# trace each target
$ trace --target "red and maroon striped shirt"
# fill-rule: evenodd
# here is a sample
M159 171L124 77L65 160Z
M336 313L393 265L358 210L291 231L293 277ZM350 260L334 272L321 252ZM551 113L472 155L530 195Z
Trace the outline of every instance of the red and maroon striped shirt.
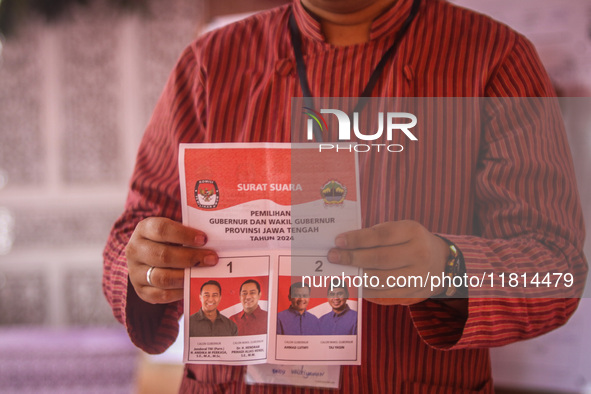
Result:
M293 11L302 34L303 53L312 92L315 97L357 97L410 11L412 0L399 0L373 23L369 43L337 48L325 42L319 24L297 1L201 36L183 52L158 103L141 144L125 210L113 229L104 253L104 291L117 319L125 325L134 344L149 353L163 352L176 338L183 303L155 306L142 302L129 284L124 249L137 222L148 216L163 216L181 221L177 156L179 142L290 142L291 97L302 97L288 27L288 17ZM420 140L419 148L392 155L374 155L360 162L362 214L364 227L392 220L412 219L453 241L463 252L468 273L519 265L584 275L587 267L582 252L584 232L570 155L558 112L549 112L527 130L504 127L503 118L479 130L450 130L448 135L431 135ZM540 335L565 323L577 306L578 299L470 298L467 320L443 304L429 300L413 306L384 306L363 302L363 365L342 367L341 391L364 393L489 393L492 387L488 348ZM517 33L491 19L439 0L426 0L372 93L377 97L528 97L553 96L553 89L532 45ZM316 393L324 390L244 384L242 367L189 365L182 392Z

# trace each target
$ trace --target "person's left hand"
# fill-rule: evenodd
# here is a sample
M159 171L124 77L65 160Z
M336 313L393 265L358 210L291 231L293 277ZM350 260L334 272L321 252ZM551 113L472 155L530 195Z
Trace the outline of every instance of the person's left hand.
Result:
M400 221L381 223L370 228L347 232L336 237L335 242L336 248L330 249L327 260L332 263L362 267L367 277L375 276L379 278L379 286L364 288L364 298L375 303L387 305L399 304L404 305L411 305L446 291L442 286L431 290L431 281L426 282L424 287L420 287L421 281L418 277L416 285L409 277L420 276L423 282L427 281L427 276L441 276L445 269L445 265L450 253L449 248L445 241L434 235L418 222L405 220ZM397 282L388 276L397 277L403 277L407 280L405 287L391 286ZM401 279L397 284L404 285Z

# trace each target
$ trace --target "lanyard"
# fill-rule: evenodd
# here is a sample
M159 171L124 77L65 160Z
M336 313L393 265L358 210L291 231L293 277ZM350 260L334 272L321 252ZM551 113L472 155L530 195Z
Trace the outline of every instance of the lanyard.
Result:
M393 44L385 51L376 67L373 71L368 82L360 96L359 100L355 107L354 112L360 112L365 106L378 80L381 75L386 64L394 55L397 51L401 41L405 35L411 23L414 19L418 12L421 0L414 0L412 5L411 12L397 33ZM303 94L305 107L313 108L313 96L311 92L306 70L306 66L303 58L301 33L297 25L293 11L289 18L289 27L292 44L296 60L296 66L300 84ZM318 142L322 142L322 137L320 131L314 126L314 137Z

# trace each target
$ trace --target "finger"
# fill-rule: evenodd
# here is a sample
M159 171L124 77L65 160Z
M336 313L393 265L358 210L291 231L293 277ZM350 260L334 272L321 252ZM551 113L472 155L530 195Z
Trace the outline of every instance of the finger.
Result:
M182 289L184 286L184 270L180 269L172 269L166 268L154 267L150 273L150 280L152 284L150 284L147 279L148 270L152 267L146 266L145 274L142 282L147 286L150 286L161 289Z
M348 232L338 235L335 239L335 245L342 249L372 248L377 246L394 245L402 244L410 241L422 227L418 222L404 220L401 221L381 223L372 227Z
M336 248L330 249L327 258L330 263L355 266L363 268L380 269L386 270L391 269L400 269L408 266L413 262L417 260L416 248L412 248L410 244L406 243L401 245L395 246L376 247L369 249L357 249L353 250Z
M202 231L188 227L180 223L167 218L157 217L153 217L142 220L137 226L136 230L141 237L152 241L200 247L204 246L207 242L207 235Z
M184 289L160 289L155 287L149 286L141 286L140 288L135 290L140 298L149 303L156 304L164 304L182 300L184 295Z
M192 267L196 265L209 266L217 264L218 256L214 251L206 249L199 249L156 242L145 239L139 239L134 242L129 244L126 251L129 260L136 261L150 266L181 269Z

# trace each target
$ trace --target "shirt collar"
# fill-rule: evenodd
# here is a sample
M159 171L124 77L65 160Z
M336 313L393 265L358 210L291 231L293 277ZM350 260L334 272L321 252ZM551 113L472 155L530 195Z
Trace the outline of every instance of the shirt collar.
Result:
M392 7L374 20L371 27L370 34L370 40L374 40L388 34L394 34L399 30L406 19L409 15L412 7L413 0L396 0ZM293 0L293 12L302 35L313 40L325 42L321 29L320 22L303 7L300 0Z
M341 316L343 315L350 310L350 307L346 304L344 309L340 312L338 313L333 310L333 312L332 310L333 316Z
M205 315L202 308L197 313L197 319L200 320L208 319L209 320ZM216 320L221 319L220 314L218 310L216 310Z
M289 311L295 315L302 316L306 315L307 314L307 310L305 310L303 314L299 314L301 313L295 309L290 305L288 309Z
M243 308L243 310L240 316L240 318L244 318L248 316L253 316L251 317L256 318L259 314L261 310L260 305L257 305L257 307L250 315L245 312Z

